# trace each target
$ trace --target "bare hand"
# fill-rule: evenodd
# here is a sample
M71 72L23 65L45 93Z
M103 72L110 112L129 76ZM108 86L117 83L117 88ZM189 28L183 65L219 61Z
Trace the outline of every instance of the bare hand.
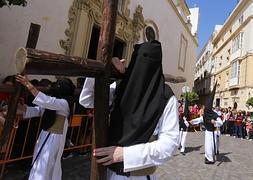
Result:
M121 59L121 61L119 58L115 57L112 58L112 63L116 69L118 71L123 74L124 72L125 74L125 67L124 62L125 64L125 59Z
M29 79L25 76L20 75L16 75L16 81L21 83L23 86L27 87L31 84L30 83Z
M16 75L16 81L20 83L24 86L35 96L40 92L31 84L31 83L27 77L28 76Z
M213 124L215 124L215 120L212 119L211 122Z
M109 165L118 162L122 162L123 160L123 147L113 146L109 146L111 147L98 148L93 150L93 156L98 157L103 157L99 159L98 158L96 162L98 163L102 163L104 165Z

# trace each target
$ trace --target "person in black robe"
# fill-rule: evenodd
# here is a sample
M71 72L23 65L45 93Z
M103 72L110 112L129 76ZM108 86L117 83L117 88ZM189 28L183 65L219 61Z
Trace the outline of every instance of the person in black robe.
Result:
M223 123L221 119L216 112L213 111L213 102L215 94L217 83L215 83L213 90L206 103L203 117L205 129L205 163L208 164L214 164L215 162L215 155L217 155L217 128L221 127Z

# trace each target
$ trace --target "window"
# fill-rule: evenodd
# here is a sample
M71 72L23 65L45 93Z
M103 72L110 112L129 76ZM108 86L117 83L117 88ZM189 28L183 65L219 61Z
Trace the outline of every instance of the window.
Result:
M226 74L225 79L226 77L225 84L225 88L228 88L229 84L229 71L226 71Z
M236 78L239 76L239 62L237 61L233 63L232 62L231 69L231 79Z
M232 53L236 52L237 50L241 49L243 41L243 32L239 33L232 41Z
M241 15L238 20L240 25L241 24L243 23L243 15Z
M231 52L231 49L228 49L228 53L230 56Z
M180 46L179 57L178 68L182 70L183 71L184 71L186 58L187 49L188 43L186 38L182 35L181 34Z

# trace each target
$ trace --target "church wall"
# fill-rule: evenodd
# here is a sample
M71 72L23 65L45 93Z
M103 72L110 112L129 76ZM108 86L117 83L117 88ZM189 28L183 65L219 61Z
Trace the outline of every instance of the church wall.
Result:
M7 7L1 8L0 13L0 78L1 81L5 76L10 75L16 73L14 68L13 57L16 50L20 47L24 47L26 44L30 23L40 24L41 26L40 34L37 45L37 49L39 49L59 53L64 53L63 49L60 47L59 40L65 38L64 32L67 27L68 11L71 4L73 0L53 0L55 1L47 0L33 0L28 2L26 7L20 7L14 6L10 8Z
M161 0L154 6L154 0L136 0L130 2L130 14L132 14L135 8L139 3L143 8L143 12L144 20L151 20L156 23L159 30L159 40L162 44L163 52L163 67L164 73L168 73L174 75L182 76L186 77L187 81L186 83L175 84L171 84L171 86L178 98L180 96L182 87L186 85L192 88L193 86L194 74L194 70L197 54L196 55L197 44L189 30L187 30L185 25L183 24L175 10L169 0ZM181 41L182 35L186 40L187 44L186 57L183 69L178 66L180 57ZM140 38L140 43L144 39Z
M20 7L2 8L0 12L0 20L1 24L0 29L0 81L7 75L14 74L15 72L13 60L13 56L17 48L25 46L27 38L30 22L41 24L41 29L37 47L39 49L59 53L64 53L86 57L87 56L92 26L100 21L100 15L95 7L93 12L98 14L87 14L91 11L86 11L85 0L80 9L73 8L72 13L70 7L73 7L73 0L54 0L54 3L48 0L34 0L28 2L27 7ZM177 8L172 0L161 0L154 6L154 0L128 0L124 2L129 6L119 18L116 32L116 36L127 42L125 52L125 57L129 62L132 49L132 47L136 40L140 43L146 40L144 32L145 28L145 24L153 24L157 30L157 39L162 43L163 53L163 67L164 73L186 77L187 82L178 84L170 84L178 98L180 96L182 87L186 85L193 88L194 70L196 55L197 42L184 20L177 11ZM142 7L142 12L134 20L134 16L138 8ZM139 23L137 28L131 24L135 21ZM71 36L66 36L65 31L68 30ZM143 14L144 25L142 21L141 14ZM181 48L185 42L186 48ZM129 9L129 16L123 14L128 14L127 9ZM101 1L96 1L97 5ZM139 34L134 31L139 30ZM63 40L60 45L60 40Z

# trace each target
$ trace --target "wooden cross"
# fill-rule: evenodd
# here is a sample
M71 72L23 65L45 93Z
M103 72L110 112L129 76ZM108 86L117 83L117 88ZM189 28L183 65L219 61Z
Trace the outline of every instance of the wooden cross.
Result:
M83 76L95 77L95 98L94 103L95 107L94 114L93 135L92 140L92 149L98 147L104 147L107 143L107 131L109 115L109 80L112 76L120 78L119 74L111 69L111 63L112 53L115 35L117 11L118 0L103 0L104 5L102 25L100 33L98 49L96 61L74 56L69 56L28 48L20 48L16 54L16 66L20 73L25 70L25 74L52 75ZM15 117L20 90L20 84L15 89L15 95L10 101L13 106L8 109L7 122L8 126L6 131L10 130L12 124L13 124ZM91 174L90 179L95 180L101 180L106 179L106 168L103 166L96 163L95 159L92 155L91 168ZM164 77L173 82L183 82L186 80L181 77L175 77L171 75L168 75ZM3 142L1 138L1 143Z
M112 53L115 35L116 23L118 0L103 0L104 5L102 24L99 41L97 56L97 61L84 59L79 57L67 56L38 50L34 49L24 48L19 49L16 55L17 60L16 65L20 72L26 71L24 72L27 74L54 75L83 76L95 77L95 98L94 103L95 105L93 131L92 144L92 148L98 147L102 147L106 145L107 138L107 131L109 115L109 79L111 75L111 63ZM16 95L11 98L10 102L13 106L9 106L7 118L5 127L6 127L5 131L10 130L15 118L15 117L21 86L17 85L14 94ZM91 174L90 179L94 180L96 179L101 180L106 179L106 171L105 167L96 163L95 158L92 157L91 168ZM0 143L3 144L9 134L4 133L4 137L2 138Z
M6 92L12 94L9 100L8 104L8 110L5 123L4 122L4 126L2 134L0 134L0 152L2 152L2 149L5 144L6 146L6 142L9 137L12 127L16 118L16 116L17 106L18 102L22 87L20 84L16 83L14 86L14 88L8 87L3 87L1 90L1 92ZM38 39L40 30L40 25L31 23L29 31L29 33L26 46L28 48L35 48L37 44ZM0 166L1 167L0 180L2 177L4 168L4 164ZM6 151L2 156L1 159L6 157L7 153Z

